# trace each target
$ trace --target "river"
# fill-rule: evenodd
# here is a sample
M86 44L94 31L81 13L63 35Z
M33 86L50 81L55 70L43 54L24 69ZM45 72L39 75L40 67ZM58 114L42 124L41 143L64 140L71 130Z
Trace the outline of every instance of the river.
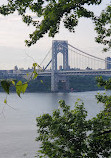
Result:
M7 94L1 93L0 94L0 158L32 158L35 156L38 149L38 144L35 140L36 136L37 136L36 117L39 116L44 113L50 113L55 109L57 109L59 105L58 102L61 99L65 100L67 104L71 106L72 109L73 107L75 102L79 97L85 104L85 108L87 109L88 113L88 118L90 118L94 116L98 113L103 109L103 105L101 104L97 104L97 102L95 98L95 94L97 94L97 91L93 91L91 92L87 92L67 93L26 93L22 95L22 99L18 97L15 93L13 93L8 96L5 95ZM9 104L4 106L3 101L6 96Z

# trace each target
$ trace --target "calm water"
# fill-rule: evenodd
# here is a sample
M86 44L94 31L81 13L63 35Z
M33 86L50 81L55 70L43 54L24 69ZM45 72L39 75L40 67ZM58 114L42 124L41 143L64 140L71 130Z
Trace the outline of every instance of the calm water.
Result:
M8 104L14 108L15 110L6 105L5 104L5 108L3 104L3 99L7 96L3 93L0 93L0 145L0 158L33 158L36 154L37 148L38 150L38 145L35 139L37 135L36 121L36 117L39 116L44 113L51 113L54 109L58 108L58 100L63 99L67 102L66 103L72 107L74 106L74 102L78 99L76 98L81 98L82 100L85 104L86 109L87 109L89 114L88 116L89 118L94 116L103 108L101 104L96 104L95 94L97 94L97 92L79 92L77 93L27 93L23 95L21 100L16 94L11 94L8 98ZM3 109L3 114L2 112Z

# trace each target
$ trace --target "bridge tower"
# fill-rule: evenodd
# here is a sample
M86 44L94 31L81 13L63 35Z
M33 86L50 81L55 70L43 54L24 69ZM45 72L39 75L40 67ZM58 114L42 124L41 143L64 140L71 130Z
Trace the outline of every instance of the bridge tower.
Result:
M63 70L68 70L69 66L68 65L68 41L54 40L52 42L52 66L51 81L51 91L54 92L58 91L58 82L61 81L65 83L65 90L68 90L69 88L69 81L67 76L61 76L58 74L57 67L57 54L61 52L63 55Z

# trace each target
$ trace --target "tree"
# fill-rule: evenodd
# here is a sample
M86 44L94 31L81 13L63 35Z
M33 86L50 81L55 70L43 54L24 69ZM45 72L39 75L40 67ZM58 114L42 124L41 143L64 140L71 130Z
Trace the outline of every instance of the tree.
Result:
M96 24L95 30L97 31L98 37L96 37L96 42L106 45L107 47L102 50L107 51L111 48L111 37L110 39L111 35L111 4L103 11L102 11L101 15L99 17L95 17L94 20L95 26Z
M65 28L66 28L70 31L74 32L74 28L77 26L79 19L83 17L92 19L96 26L96 30L98 34L98 36L96 39L97 42L103 44L108 45L108 48L111 48L110 42L110 38L109 40L107 39L106 41L105 37L110 37L111 33L111 25L107 30L105 26L109 24L110 26L111 22L110 18L111 16L111 4L109 4L106 10L101 13L100 17L96 17L93 12L87 9L86 10L86 5L90 6L91 5L97 5L101 4L103 0L53 0L37 0L39 1L31 0L7 0L7 5L2 5L0 8L0 13L4 15L13 14L16 10L20 16L21 15L24 22L28 25L32 24L35 28L35 31L31 34L29 35L30 39L31 40L26 40L26 42L27 46L31 46L31 45L36 43L39 39L43 37L43 35L47 33L52 37L58 32L59 32L60 22L62 21L64 24ZM31 15L27 14L27 10L36 15L36 18L34 18Z
M104 111L108 108L107 107L95 117L89 120L87 120L87 112L84 108L84 104L82 103L79 104L76 102L74 110L70 110L70 107L66 105L64 101L60 100L62 101L59 101L60 107L60 109L54 111L52 115L47 114L43 114L43 115L37 118L37 123L38 131L39 135L36 140L41 142L40 143L40 148L39 152L38 157L43 157L43 158L47 157L52 158L80 158L78 157L85 158L99 158L100 154L103 158L110 158L111 156L111 133L107 131L111 130L111 111L108 116Z

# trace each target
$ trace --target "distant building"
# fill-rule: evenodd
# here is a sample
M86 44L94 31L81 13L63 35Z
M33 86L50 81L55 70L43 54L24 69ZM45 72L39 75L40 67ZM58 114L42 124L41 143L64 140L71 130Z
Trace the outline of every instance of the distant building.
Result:
M17 64L15 67L14 65L14 70L18 70Z
M92 68L87 67L86 70L92 70Z
M111 58L110 57L106 57L108 58L105 58L105 69L111 69Z

